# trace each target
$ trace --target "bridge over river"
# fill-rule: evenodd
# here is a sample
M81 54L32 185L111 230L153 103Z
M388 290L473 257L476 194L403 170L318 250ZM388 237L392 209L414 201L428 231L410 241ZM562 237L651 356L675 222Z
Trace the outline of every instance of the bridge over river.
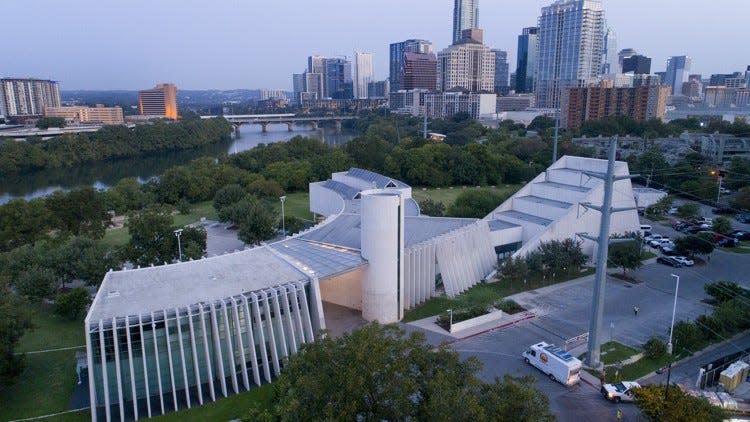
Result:
M241 125L245 124L254 125L261 125L263 133L266 133L269 125L276 124L287 124L289 132L293 131L293 126L300 123L309 124L313 130L317 130L320 122L329 121L335 122L337 131L341 131L341 125L344 120L357 119L353 116L331 116L309 117L300 117L293 114L258 114L256 115L224 115L223 117L234 126L235 134L239 135ZM200 116L204 119L209 119L218 116Z

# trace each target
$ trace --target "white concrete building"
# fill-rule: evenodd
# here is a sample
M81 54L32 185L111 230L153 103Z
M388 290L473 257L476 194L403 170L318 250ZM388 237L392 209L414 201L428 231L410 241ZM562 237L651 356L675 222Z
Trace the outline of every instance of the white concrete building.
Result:
M438 91L448 91L454 89L459 89L470 92L494 92L495 76L495 53L488 47L479 42L472 39L467 39L459 43L450 46L438 53Z
M368 87L374 80L373 54L371 53L360 52L355 50L354 52L353 69L353 94L355 98L365 99L369 97Z

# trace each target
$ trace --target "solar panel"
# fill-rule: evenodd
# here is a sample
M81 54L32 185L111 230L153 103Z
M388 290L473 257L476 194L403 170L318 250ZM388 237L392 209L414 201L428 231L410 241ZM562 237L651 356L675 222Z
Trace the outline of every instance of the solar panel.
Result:
M561 348L555 345L550 345L544 348L551 353L561 359L567 362L574 359L574 357L570 354Z

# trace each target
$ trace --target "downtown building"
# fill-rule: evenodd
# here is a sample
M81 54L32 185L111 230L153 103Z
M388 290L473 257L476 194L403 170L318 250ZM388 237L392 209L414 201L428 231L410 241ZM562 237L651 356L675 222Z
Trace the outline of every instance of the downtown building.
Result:
M652 59L648 57L641 55L634 55L622 59L622 73L633 73L637 75L648 75L651 71L651 67Z
M600 85L580 88L569 88L564 92L561 107L561 127L568 129L579 129L585 121L598 120L618 116L627 116L637 121L643 122L653 119L663 119L665 115L667 99L669 95L669 87L660 85L629 88L614 87L611 81L604 81Z
M170 83L156 85L156 88L139 91L138 96L139 111L142 116L161 117L174 120L178 120L178 112L176 100L177 94L177 89L175 85Z
M689 73L691 68L692 61L690 57L686 56L671 56L667 62L667 69L665 73L664 83L671 87L670 95L681 95L683 83L688 82Z
M539 21L539 56L536 74L535 88L537 108L558 108L561 96L565 89L573 87L583 87L597 81L602 69L605 27L603 6L600 0L559 0L549 6L543 8Z
M516 76L515 91L518 93L533 93L535 85L535 77L537 66L539 43L539 27L529 27L523 29L522 34L518 38L518 52L516 70Z
M462 40L446 48L438 54L438 91L460 90L470 92L495 92L495 53L488 47L483 44L482 29L468 29L463 32Z
M123 111L121 107L106 107L101 104L97 104L96 107L75 106L67 107L46 107L44 117L56 117L63 118L70 123L95 123L107 125L119 125L124 123Z
M433 52L433 47L430 41L415 39L411 39L400 42L390 44L389 49L390 88L391 92L395 92L406 89L426 89L433 90L437 87L437 62ZM419 67L421 68L423 64L430 66L430 61L434 62L431 65L434 69L434 79L427 78L425 79L419 78L420 86L414 86L414 82L407 88L403 82L410 68ZM411 64L407 62L406 53L412 53L410 57Z
M468 114L472 119L477 120L482 117L494 117L497 106L497 95L493 93L457 92L438 92L436 93L425 93L423 109L428 118L446 119L458 114Z
M495 93L501 95L508 95L511 89L509 78L509 64L507 60L507 51L496 49L492 49L492 51L495 55L495 79L494 83Z
M356 51L354 53L353 80L353 98L363 99L370 98L369 91L369 84L374 82L373 54Z
M474 29L479 28L479 11L478 6L479 0L454 0L453 27L453 44L459 43L463 37L463 31L470 29Z
M23 78L4 78L0 80L0 117L17 118L23 119L43 116L44 112L47 107L61 107L61 102L59 84L57 81L37 79Z

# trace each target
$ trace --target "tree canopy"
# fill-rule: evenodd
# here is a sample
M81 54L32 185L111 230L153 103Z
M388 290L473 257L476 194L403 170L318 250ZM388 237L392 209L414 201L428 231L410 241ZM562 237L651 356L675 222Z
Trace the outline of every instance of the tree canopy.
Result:
M460 421L553 421L546 396L532 387L533 377L515 378L509 376L490 384L484 384L475 375L482 365L475 357L462 361L457 353L445 347L435 348L426 342L422 333L408 335L396 326L381 326L375 323L338 338L326 337L313 343L304 345L299 353L290 358L276 382L274 406L264 413L256 409L252 410L246 420L310 421L327 420L423 420Z
M728 416L727 412L720 407L711 405L706 399L692 396L675 387L669 387L668 397L665 396L665 386L657 385L647 385L633 391L636 399L635 403L643 413L650 421L669 422L694 421L717 422L725 420Z

